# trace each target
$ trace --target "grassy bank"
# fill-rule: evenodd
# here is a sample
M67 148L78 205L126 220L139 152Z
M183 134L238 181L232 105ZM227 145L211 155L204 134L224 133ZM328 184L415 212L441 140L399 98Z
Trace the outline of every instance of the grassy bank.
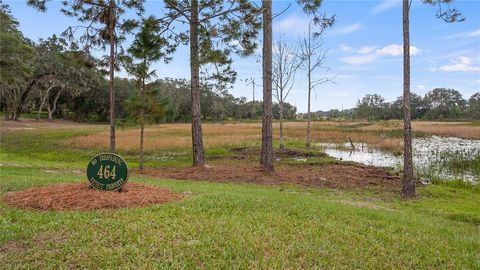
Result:
M187 195L183 201L140 209L113 211L75 212L39 212L14 209L0 205L0 223L2 228L0 265L7 268L122 268L194 267L218 268L234 266L240 268L297 268L304 267L353 268L455 268L474 269L480 267L480 234L479 191L466 187L452 187L436 185L420 189L420 198L413 202L402 202L393 194L351 193L347 191L302 189L295 187L268 187L253 185L217 184L200 182L157 180L134 177L131 181L166 187ZM67 173L45 172L38 168L15 168L2 168L1 193L33 186L62 182L82 181L83 177Z

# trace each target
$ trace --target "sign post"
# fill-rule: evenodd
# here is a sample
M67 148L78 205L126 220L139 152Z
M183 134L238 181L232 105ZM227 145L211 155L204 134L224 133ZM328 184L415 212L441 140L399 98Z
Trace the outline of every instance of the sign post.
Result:
M128 167L126 163L123 158L115 154L109 153L103 153L96 156L88 163L87 170L87 177L91 187L99 190L110 191L119 190L117 191L121 192L123 186L127 183L128 177Z

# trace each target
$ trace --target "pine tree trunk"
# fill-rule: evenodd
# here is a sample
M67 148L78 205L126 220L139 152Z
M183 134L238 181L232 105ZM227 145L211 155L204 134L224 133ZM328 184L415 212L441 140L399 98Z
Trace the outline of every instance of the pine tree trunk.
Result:
M191 5L190 37L190 53L191 83L191 92L192 114L192 134L193 166L205 166L205 160L203 144L202 130L201 119L200 96L199 64L198 35L198 0L192 0Z
M140 153L139 170L141 170L141 172L144 168L144 125L142 122L141 126L140 139Z
M114 82L115 60L115 41L114 30L116 17L115 12L116 9L115 4L115 0L110 0L109 5L109 12L110 16L109 21L109 27L108 32L109 30L110 53L110 57L109 61L110 61L109 75L110 83L109 81L110 103L110 151L114 154L116 149L115 134L115 97Z
M262 0L263 16L263 46L262 59L263 67L262 65L263 85L263 106L262 129L262 143L261 162L262 166L265 171L274 171L273 160L273 150L272 107L272 0Z
M279 119L279 138L280 144L279 146L280 150L284 150L285 146L284 148L283 128L283 117L284 119L283 113L284 105L283 101L280 101L279 106L279 114L280 112Z
M415 197L415 185L413 173L412 146L412 140L410 106L410 48L409 25L409 0L403 0L403 67L404 71L403 100L404 124L404 167L403 178L402 197L406 199Z
M145 118L144 113L145 115L145 78L143 78L142 81L141 92L142 106L140 112L140 121L141 125L140 140L140 154L139 169L142 170L144 169L144 130Z

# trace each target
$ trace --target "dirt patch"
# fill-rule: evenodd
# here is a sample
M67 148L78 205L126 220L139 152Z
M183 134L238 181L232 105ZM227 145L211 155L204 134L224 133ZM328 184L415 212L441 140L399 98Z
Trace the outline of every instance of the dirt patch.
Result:
M230 148L234 155L223 155L213 156L209 155L207 158L208 161L214 161L216 164L219 160L221 165L225 161L229 160L238 161L252 161L257 159L261 152L261 148L259 147L241 146L243 147L238 147ZM286 160L291 158L296 159L305 159L315 157L329 157L325 153L318 151L308 151L290 148L281 150L277 149L274 150L274 156L276 161Z
M305 157L303 158L312 157L324 157L328 156L324 153L319 151L308 151L290 148L282 150L276 149L275 148L274 153L275 157L280 158L294 158ZM236 147L231 149L236 155L236 157L240 157L244 158L249 157L258 157L262 149L258 147Z
M335 202L339 203L353 206L361 208L378 209L390 211L395 211L394 209L381 206L370 202L354 201L342 200L340 200Z
M156 204L160 204L180 199L181 196L163 188L134 183L129 183L123 188L122 192L109 192L92 189L85 183L76 183L72 184L62 184L33 188L21 191L7 193L3 199L8 205L19 208L26 209L34 209L43 211L54 210L60 211L77 210L82 211L98 209L109 209L139 207Z
M5 243L0 244L0 259L2 259L7 256L8 253L18 253L22 252L27 249L27 245L19 241L12 240Z
M319 166L301 166L297 165L293 166L285 165L276 167L275 172L269 173L263 171L261 167L257 166L243 164L225 165L222 164L211 167L204 167L174 168L168 167L157 169L148 169L143 174L157 178L166 179L199 180L218 182L234 182L247 183L270 184L297 184L310 187L318 187L339 188L346 189L358 187L362 187L385 190L398 191L400 186L400 178L382 169L370 166L356 165L340 165L336 164Z
M31 130L45 129L78 128L84 128L88 126L88 124L66 120L55 120L51 121L47 120L43 120L37 121L33 119L22 118L20 121L5 121L2 116L0 119L0 129L3 131ZM95 126L101 126L100 124Z

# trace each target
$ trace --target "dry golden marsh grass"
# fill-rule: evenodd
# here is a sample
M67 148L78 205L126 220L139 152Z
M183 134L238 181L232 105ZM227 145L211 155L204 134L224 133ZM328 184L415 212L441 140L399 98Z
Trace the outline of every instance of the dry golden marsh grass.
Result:
M314 143L342 143L347 142L349 138L355 142L363 142L374 146L380 149L400 154L403 142L402 135L403 124L399 121L370 122L351 122L340 121L336 122L312 122L312 139ZM261 139L261 123L230 123L226 124L212 123L207 123L203 125L204 146L209 147L215 147L241 145L251 143L259 143ZM170 149L187 148L191 146L190 124L162 124L145 128L145 148L147 152ZM444 136L452 136L470 139L480 139L480 125L466 122L413 122L413 131ZM79 148L98 148L102 149L109 145L109 139L108 132L102 132L91 135L78 137L67 140L66 144ZM139 129L117 130L117 145L120 150L131 152L139 151ZM285 128L284 132L287 143L293 141L301 143L305 140L306 132L306 122L288 122L284 124ZM278 141L278 123L274 123L274 136Z

